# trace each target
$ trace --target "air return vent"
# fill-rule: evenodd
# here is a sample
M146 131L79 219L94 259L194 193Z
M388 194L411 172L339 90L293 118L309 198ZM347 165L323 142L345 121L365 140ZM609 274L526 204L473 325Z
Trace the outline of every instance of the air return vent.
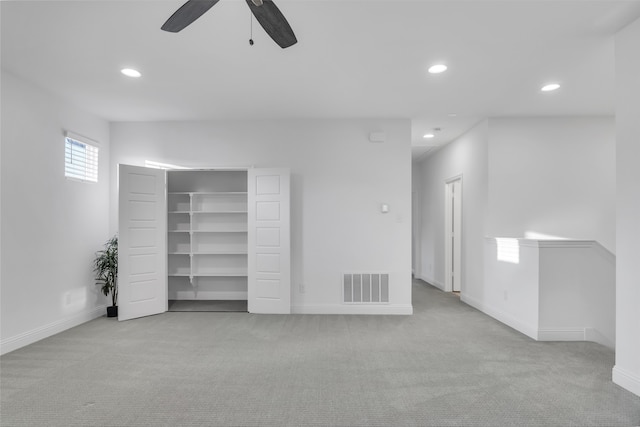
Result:
M343 275L343 302L350 304L385 304L389 302L389 273L347 273Z

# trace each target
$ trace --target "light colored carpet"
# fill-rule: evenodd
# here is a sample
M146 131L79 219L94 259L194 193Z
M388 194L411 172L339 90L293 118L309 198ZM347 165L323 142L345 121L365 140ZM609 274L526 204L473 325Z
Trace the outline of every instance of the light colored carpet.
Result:
M595 343L547 343L534 341L460 302L456 297L419 282L414 282L414 316L393 316L254 315L246 313L169 313L126 322L100 318L1 357L1 425L6 426L457 426L634 426L640 424L640 398L611 383L614 352Z
M182 312L186 311L197 312L247 312L247 300L169 300L168 305L168 310L171 312Z

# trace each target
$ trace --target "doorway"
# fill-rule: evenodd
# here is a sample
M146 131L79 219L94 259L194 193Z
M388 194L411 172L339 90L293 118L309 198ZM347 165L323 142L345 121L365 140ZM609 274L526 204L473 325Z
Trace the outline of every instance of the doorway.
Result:
M445 292L461 292L461 257L462 235L462 175L448 179L445 183L445 288Z

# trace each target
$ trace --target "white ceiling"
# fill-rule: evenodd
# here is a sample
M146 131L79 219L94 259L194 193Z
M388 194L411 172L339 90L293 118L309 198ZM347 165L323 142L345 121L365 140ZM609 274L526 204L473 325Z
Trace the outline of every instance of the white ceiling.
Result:
M411 118L415 159L434 146L447 143L487 116L613 115L614 63L613 34L640 16L640 1L590 0L466 0L275 0L297 35L299 43L284 51L274 44L254 20L253 31L254 47L249 45L251 14L244 0L222 0L188 28L177 34L162 32L159 27L185 0L141 1L106 0L64 1L1 1L1 67L110 121L317 118ZM137 67L144 76L135 81L118 73L122 67ZM442 75L429 75L425 69L437 62L447 63L449 70ZM551 80L562 84L560 91L541 94L540 87ZM436 127L443 129L427 144L421 135Z

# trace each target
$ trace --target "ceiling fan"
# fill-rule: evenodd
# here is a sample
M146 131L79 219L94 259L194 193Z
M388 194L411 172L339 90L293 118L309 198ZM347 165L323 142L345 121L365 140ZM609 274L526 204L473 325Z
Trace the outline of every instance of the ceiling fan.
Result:
M254 16L269 36L283 49L291 46L297 42L296 37L285 17L273 2L272 0L245 0ZM178 32L192 23L216 4L220 0L188 0L162 25L161 29L170 32Z

